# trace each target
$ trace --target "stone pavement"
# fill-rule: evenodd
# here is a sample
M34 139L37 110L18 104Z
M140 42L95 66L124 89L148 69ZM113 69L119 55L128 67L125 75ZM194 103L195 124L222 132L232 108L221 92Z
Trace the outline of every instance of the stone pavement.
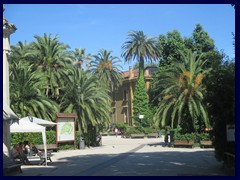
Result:
M55 153L52 158L53 162L49 163L47 167L38 165L22 166L23 173L16 176L225 176L222 165L222 163L216 161L214 157L214 149L186 148L181 148L163 147L163 138L139 139L125 139L120 137L110 136L103 136L102 147L87 148L80 150L74 150L62 151Z

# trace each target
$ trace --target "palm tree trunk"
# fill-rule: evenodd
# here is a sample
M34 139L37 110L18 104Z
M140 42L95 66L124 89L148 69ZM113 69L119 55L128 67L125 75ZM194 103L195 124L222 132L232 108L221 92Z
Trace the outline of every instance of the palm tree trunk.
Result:
M139 64L139 76L137 77L140 77L140 75L144 75L144 58L142 57L140 57Z

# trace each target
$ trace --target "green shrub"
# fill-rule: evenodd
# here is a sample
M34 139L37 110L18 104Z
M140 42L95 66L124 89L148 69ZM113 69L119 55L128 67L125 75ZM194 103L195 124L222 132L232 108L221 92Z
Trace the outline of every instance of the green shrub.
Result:
M174 140L188 140L186 141L194 140L195 142L196 137L194 133L189 134L191 133L181 134L177 133L179 134L177 134L174 136Z
M193 147L200 147L200 143L195 143L194 142Z
M161 130L159 129L147 127L133 127L129 126L128 128L127 126L126 134L124 134L128 137L132 134L144 134L146 135L150 133L155 133Z
M55 144L56 142L56 131L50 130L51 131L46 131L46 134L47 144Z
M125 132L127 131L127 127L129 127L129 125L124 123L118 123L120 124L115 124L115 127L119 130L124 133Z
M140 134L144 133L143 129L140 127L128 127L126 133L127 137L128 136L131 134Z
M174 136L174 140L194 140L196 144L197 143L200 143L201 140L210 140L210 138L209 133L188 133L182 134L175 130Z
M160 129L148 127L144 127L143 130L145 134L154 133L161 131L160 130Z
M199 139L198 138L199 142L205 140L211 140L209 133L200 133L202 134L197 134Z
M64 144L60 143L59 145L59 149L62 150L71 150L69 149L73 150L74 148L74 144L72 143L62 143ZM75 148L76 148L76 147L75 146Z
M34 145L37 144L43 144L42 135L42 133L11 133L11 146L15 144L19 144L17 143L27 141L30 143ZM47 132L46 133L47 135Z

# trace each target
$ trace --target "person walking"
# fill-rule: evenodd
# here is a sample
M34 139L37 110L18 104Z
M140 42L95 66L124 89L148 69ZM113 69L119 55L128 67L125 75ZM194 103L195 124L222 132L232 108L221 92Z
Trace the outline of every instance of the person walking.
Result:
M168 146L169 142L169 138L168 140L169 136L169 131L168 127L165 127L165 134L164 139L165 145L163 146Z
M118 133L118 129L116 127L115 130L115 134L117 138Z

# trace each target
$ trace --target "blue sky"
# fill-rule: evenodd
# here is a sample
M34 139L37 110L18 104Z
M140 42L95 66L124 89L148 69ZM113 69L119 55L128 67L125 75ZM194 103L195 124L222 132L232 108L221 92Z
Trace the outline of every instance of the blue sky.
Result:
M235 9L229 4L180 4L176 5L172 4L117 4L99 4L95 5L91 4L40 4L4 4L5 8L4 17L11 23L15 24L17 31L11 35L11 44L13 45L20 41L27 41L28 43L34 40L34 35L43 36L44 32L53 36L58 35L60 41L70 46L73 51L76 48L85 48L87 53L96 54L101 48L114 51L111 55L121 57L121 46L126 41L127 33L132 30L141 30L149 37L157 37L161 34L167 35L166 33L175 29L179 31L183 37L190 37L197 23L201 24L204 29L214 41L218 50L223 49L226 54L231 58L235 57L232 43L233 41L231 33L235 31ZM123 71L128 70L129 66L135 63L126 63L122 62Z

